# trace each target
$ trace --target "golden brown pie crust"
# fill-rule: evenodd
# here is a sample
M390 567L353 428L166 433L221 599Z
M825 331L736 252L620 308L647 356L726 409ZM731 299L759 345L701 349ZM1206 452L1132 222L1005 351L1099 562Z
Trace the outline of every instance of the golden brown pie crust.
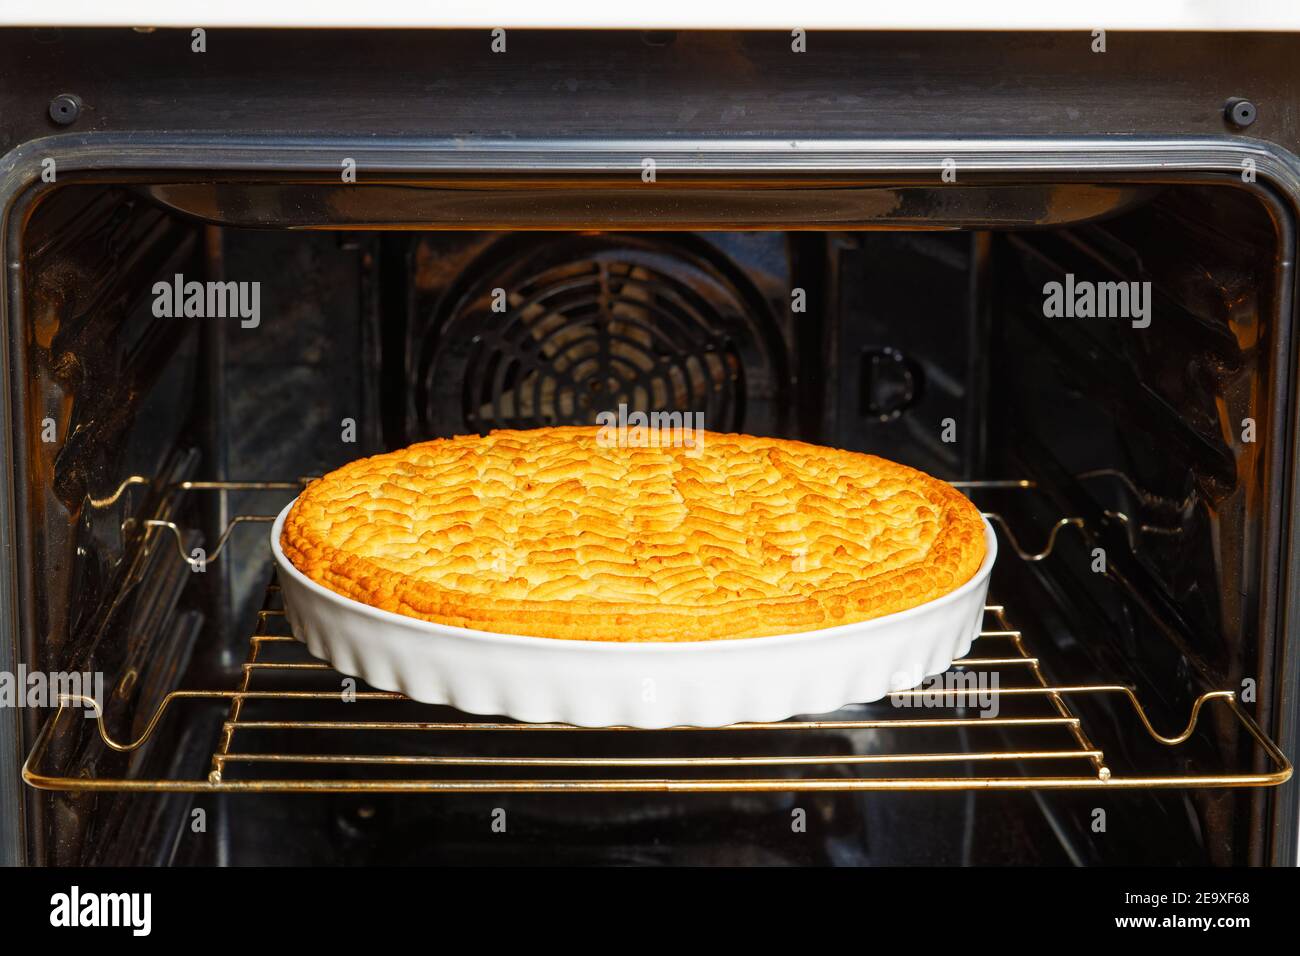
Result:
M870 619L919 605L954 590L973 576L985 557L984 530L977 508L951 486L916 470L873 456L777 439L703 432L699 448L675 447L666 433L661 447L628 447L604 440L595 427L559 427L437 440L350 463L313 483L298 497L285 522L280 544L288 559L309 578L338 593L381 609L447 625L540 637L609 641L702 641L806 631Z

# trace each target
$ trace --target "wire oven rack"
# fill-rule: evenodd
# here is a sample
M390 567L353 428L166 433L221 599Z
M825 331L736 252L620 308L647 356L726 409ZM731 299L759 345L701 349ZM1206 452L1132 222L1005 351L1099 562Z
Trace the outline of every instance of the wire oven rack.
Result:
M634 792L975 790L1254 787L1279 785L1291 777L1292 766L1230 690L1206 691L1192 702L1186 728L1171 737L1157 732L1133 688L1115 683L1052 685L1003 604L986 605L980 637L945 675L871 705L859 705L817 718L650 731L623 727L597 728L480 718L364 687L310 656L289 631L278 584L271 580L234 688L170 691L134 740L115 740L94 698L65 694L39 734L23 767L24 780L38 789L75 791L290 792ZM144 748L163 722L186 707L228 702L206 776L187 779L105 778L47 769L52 743L82 706L92 709L102 744L124 754ZM1112 766L1072 704L1082 699L1118 702L1157 748L1178 748L1193 738L1204 708L1221 708L1259 745L1269 769L1187 768L1187 761L1174 762L1179 772ZM1083 528L1079 518L1058 520L1041 552L1024 550L999 515L989 515L1022 560L1039 561L1050 554L1063 527ZM298 488L290 482L186 482L183 491ZM217 555L236 526L266 517L241 515L229 521L212 556ZM145 525L173 532L182 559L190 562L179 527L158 520ZM965 482L972 487L1032 488L1032 482Z

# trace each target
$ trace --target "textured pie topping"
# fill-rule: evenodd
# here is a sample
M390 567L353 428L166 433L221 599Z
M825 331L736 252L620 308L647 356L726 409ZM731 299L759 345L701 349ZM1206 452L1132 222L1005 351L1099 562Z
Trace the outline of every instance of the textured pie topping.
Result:
M280 542L289 560L312 580L343 595L382 609L434 622L501 633L605 641L698 641L806 631L874 618L937 599L970 579L986 556L983 526L977 509L953 487L913 469L877 457L775 439L695 432L695 448L664 435L657 447L629 447L605 440L595 427L561 427L437 440L350 463L310 485L292 506Z

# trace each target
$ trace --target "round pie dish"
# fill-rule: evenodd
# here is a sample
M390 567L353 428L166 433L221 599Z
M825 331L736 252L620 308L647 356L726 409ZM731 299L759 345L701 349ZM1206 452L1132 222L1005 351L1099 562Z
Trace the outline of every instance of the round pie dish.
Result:
M291 632L317 657L378 689L400 693L420 702L448 705L469 713L590 727L621 726L650 729L678 726L716 727L744 721L778 721L795 715L828 713L848 704L872 702L946 670L953 660L966 654L979 631L997 544L992 527L984 520L985 557L974 575L956 589L918 606L865 621L791 634L698 642L607 642L519 636L444 625L375 608L319 585L297 569L281 550L281 535L292 501L279 515L271 528L271 543Z

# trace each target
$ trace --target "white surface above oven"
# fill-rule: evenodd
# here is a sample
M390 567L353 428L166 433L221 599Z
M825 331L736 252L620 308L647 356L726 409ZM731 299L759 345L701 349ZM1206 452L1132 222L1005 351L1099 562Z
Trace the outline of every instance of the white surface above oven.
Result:
M36 4L14 0L0 0L0 25L166 27L551 28L849 30L1091 30L1291 31L1300 29L1300 5L1293 0L1099 0L1046 3L1039 0L1007 0L994 4L978 4L963 0L932 0L918 3L850 2L843 0L806 0L798 4L756 4L749 0L657 0L653 3L615 3L593 0L379 0L233 0L188 3L175 0L122 0L108 5L99 0L66 0L57 4Z

